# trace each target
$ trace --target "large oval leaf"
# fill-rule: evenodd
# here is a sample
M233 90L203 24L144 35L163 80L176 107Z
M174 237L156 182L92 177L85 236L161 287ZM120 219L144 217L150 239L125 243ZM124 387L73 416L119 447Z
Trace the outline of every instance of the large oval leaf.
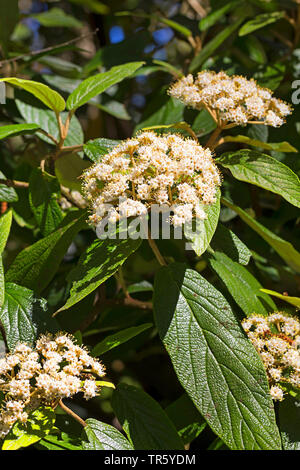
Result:
M79 107L87 103L89 100L98 95L110 87L120 82L124 79L131 75L145 63L143 62L133 62L114 67L110 70L90 77L85 80L72 92L67 101L67 106L70 111L75 111Z
M13 77L0 79L0 82L5 82L23 89L27 91L36 97L48 107L58 113L65 109L65 102L62 96L58 93L42 83Z
M117 417L126 433L135 450L183 450L183 444L173 424L159 404L145 392L132 386L124 384L119 384L113 395L112 404Z
M188 269L182 264L174 264L167 267L162 267L158 273L155 282L154 305L155 318L160 336L170 356L178 378L198 409L216 434L232 449L280 449L281 445L265 371L261 361L254 348L242 331L228 303L216 289L195 271Z
M259 152L248 150L242 150L232 153L227 153L218 158L217 162L230 170L233 176L239 180L253 184L280 195L289 202L295 206L300 207L300 182L298 176L288 167L271 156Z

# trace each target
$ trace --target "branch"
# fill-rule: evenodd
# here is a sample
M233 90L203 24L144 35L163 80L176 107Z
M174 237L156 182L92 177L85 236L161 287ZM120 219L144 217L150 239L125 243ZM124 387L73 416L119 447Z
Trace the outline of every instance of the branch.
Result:
M27 57L34 57L51 51L58 48L67 46L79 41L85 38L96 34L99 30L99 27L92 32L85 34L71 40L65 42L53 47L53 46L48 47L37 51L32 51L22 55L9 59L0 62L0 67L2 67L7 64L10 63L20 60L22 60Z
M0 179L0 184L7 185L5 186L16 188L27 188L29 187L29 183L27 182L19 181L8 179Z
M84 427L88 426L87 425L87 423L79 416L69 408L63 403L62 398L59 402L60 407L68 414L72 417Z

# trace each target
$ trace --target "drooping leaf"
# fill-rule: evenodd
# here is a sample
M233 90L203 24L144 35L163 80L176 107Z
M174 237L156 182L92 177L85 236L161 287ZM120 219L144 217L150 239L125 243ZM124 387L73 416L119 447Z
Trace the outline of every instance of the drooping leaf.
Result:
M251 256L251 252L245 244L238 238L236 234L229 229L224 226L223 224L219 223L211 241L210 245L213 250L225 252L224 253L228 256L234 261L236 261L241 264L246 265L248 264Z
M108 336L94 347L91 353L94 356L100 356L106 352L128 341L139 334L153 326L151 323L146 323L141 325L129 328L122 330L117 333Z
M120 82L131 75L145 63L143 62L134 62L114 67L108 71L90 77L85 80L72 92L67 101L67 106L70 111L75 111L79 107L87 103L89 100L103 92L110 87Z
M247 316L249 316L254 313L264 315L268 315L269 312L276 310L276 306L271 297L261 291L261 285L247 269L229 258L226 254L216 251L211 256L209 259L210 266L218 275L227 288L234 299Z
M16 124L12 125L2 126L0 128L0 140L10 137L23 134L28 134L36 132L39 128L39 124Z
M12 283L5 283L5 296L3 305L0 310L0 321L4 329L7 343L10 350L14 349L18 342L22 342L33 343L37 335L42 332L54 330L56 325L46 312L46 303L44 299L36 298L32 290L23 287Z
M108 424L104 423L92 418L86 420L87 426L83 429L89 442L83 441L82 443L83 449L88 450L133 450L133 448L129 441L115 428Z
M232 449L280 449L281 445L265 371L261 361L254 348L244 334L227 301L214 287L195 271L188 269L183 265L177 263L160 269L155 279L154 304L155 321L161 338L170 356L178 378L197 408L215 433Z
M276 22L280 19L281 19L285 16L285 12L283 11L274 11L276 12L271 12L258 15L253 19L249 20L248 22L243 25L239 31L239 36L244 36L268 25Z
M165 411L175 426L178 433L182 440L184 444L188 444L198 437L205 428L206 426L206 422L197 409L187 394L183 394L183 395L168 406Z
M272 290L266 289L259 289L263 292L269 295L279 298L279 299L288 303L298 308L300 308L300 297L295 297L287 295L281 294Z
M101 240L97 240L92 243L82 255L76 267L69 273L68 280L73 282L70 292L70 296L65 304L58 312L69 308L74 305L96 289L101 284L114 274L117 270L125 261L140 245L141 239L134 239L130 238L124 239L108 239Z
M275 142L273 143L269 142L265 142L242 135L237 135L239 136L225 136L224 138L224 142L238 142L252 146L257 147L259 147L265 150L271 150L275 151L288 153L291 152L298 152L298 150L286 141L280 142Z
M195 224L196 229L190 230L188 226L185 227L185 236L187 240L191 241L192 248L198 256L201 256L206 250L209 245L217 227L220 211L220 191L218 190L216 197L216 201L213 205L204 206L204 209L207 215L207 218L203 220L197 220Z
M29 182L29 197L30 205L41 232L45 237L57 229L63 218L63 213L58 203L58 199L60 196L60 186L58 181L56 178L40 169L37 168L32 171Z
M58 27L77 28L81 28L82 24L79 20L72 16L67 14L60 8L55 7L43 12L30 15L34 18L39 21L40 24L45 27Z
M60 228L48 236L38 241L20 252L10 266L6 274L6 281L17 283L34 290L37 294L41 293L51 280L56 272L68 248L76 234L81 230L86 227L86 222L87 215L85 211L76 210L65 217Z
M173 424L164 411L156 401L143 391L134 387L120 383L113 394L112 405L117 417L135 450L183 450L183 444Z
M225 205L237 213L246 224L248 225L266 241L278 254L286 263L298 272L300 272L300 254L294 247L291 243L284 240L258 222L253 218L244 210L232 203L224 197L221 200Z
M288 167L271 156L254 151L245 149L232 153L228 153L224 154L217 159L217 162L230 170L233 176L239 180L253 184L280 195L289 202L297 207L300 207L300 182L298 176Z
M26 423L21 423L17 422L6 437L2 446L2 450L17 450L21 448L27 447L37 442L50 433L54 425L56 417L53 409L49 407L41 407L31 413L30 414Z
M62 96L55 91L50 88L42 83L34 81L28 80L12 77L8 78L1 78L0 82L5 82L11 85L16 86L25 90L33 95L42 102L49 108L58 113L65 109L65 102Z

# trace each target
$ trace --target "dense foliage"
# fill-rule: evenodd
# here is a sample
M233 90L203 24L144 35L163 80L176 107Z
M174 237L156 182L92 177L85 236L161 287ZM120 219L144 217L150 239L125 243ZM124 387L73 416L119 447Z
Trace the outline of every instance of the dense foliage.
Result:
M0 403L0 440L2 449L99 450L300 449L300 324L298 320L300 259L299 226L300 188L299 138L300 122L299 110L300 8L299 0L184 0L180 2L165 0L90 0L50 1L0 0ZM171 237L153 236L152 207L164 204L172 213L166 220ZM99 226L106 216L114 226L114 236L101 237ZM135 216L146 218L146 230L140 238ZM124 219L132 228L131 236L124 236ZM185 237L176 236L182 223Z

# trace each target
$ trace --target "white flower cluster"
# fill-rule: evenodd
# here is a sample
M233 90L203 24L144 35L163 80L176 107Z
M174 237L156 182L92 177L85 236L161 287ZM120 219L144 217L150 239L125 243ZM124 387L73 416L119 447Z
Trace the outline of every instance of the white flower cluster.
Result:
M47 334L39 338L34 349L24 343L18 344L13 353L8 354L5 358L0 359L0 390L5 396L0 413L0 438L4 438L16 421L23 423L27 421L28 413L42 405L56 406L60 399L71 397L79 392L83 392L85 400L95 396L99 391L95 378L96 376L101 377L105 375L105 368L100 362L90 356L84 348L76 345L70 335L60 334L54 336Z
M259 86L253 78L249 80L242 76L229 76L223 71L217 73L213 71L201 71L195 79L191 74L180 79L172 85L169 90L169 94L185 103L188 106L198 109L207 108L221 127L225 127L229 123L233 123L236 125L245 125L250 122L259 122L263 124L275 127L281 126L284 122L284 118L292 112L291 106L279 99L273 97L271 90Z
M300 389L300 322L295 318L281 312L275 312L266 317L254 314L250 317L243 320L242 325L244 329L260 356L266 369L267 374L270 385L270 392L273 399L281 401L284 397L284 393L281 385L288 384L297 389Z
M202 206L214 203L217 188L221 183L220 173L213 161L212 155L209 149L204 149L195 140L174 134L157 135L153 132L144 132L118 145L99 162L84 173L84 193L92 208L91 223L97 225L106 214L112 223L123 217L133 217L146 214L150 208L152 204L167 205L173 209L172 223L177 226L190 220L195 216L201 219L207 218Z

